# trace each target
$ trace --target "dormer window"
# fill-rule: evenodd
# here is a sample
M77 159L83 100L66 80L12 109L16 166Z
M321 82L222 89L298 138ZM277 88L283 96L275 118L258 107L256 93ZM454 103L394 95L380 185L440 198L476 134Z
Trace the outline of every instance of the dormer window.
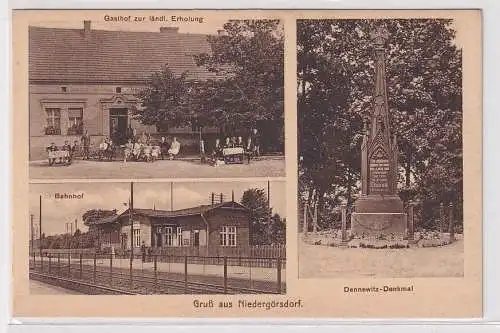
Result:
M122 90L121 87L116 87L115 90L116 93L121 93Z
M65 86L61 87L61 91L63 92L67 92L67 87L63 87Z

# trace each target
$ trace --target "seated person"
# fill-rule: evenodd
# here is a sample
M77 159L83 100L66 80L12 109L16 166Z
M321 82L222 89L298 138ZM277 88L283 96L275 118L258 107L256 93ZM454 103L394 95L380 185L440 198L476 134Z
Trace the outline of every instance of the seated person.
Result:
M102 142L100 143L99 148L102 151L107 150L109 145L108 142L108 138L106 138L108 137L104 138Z
M68 155L66 155L64 156L64 160L68 162L71 160L71 146L70 146L68 141L65 141L64 145L61 148L61 150L67 152Z
M213 150L212 154L214 158L220 158L222 155L222 148L220 143L220 139L218 138L216 138L215 145L213 149Z
M178 155L178 154L180 150L180 142L177 141L176 137L174 137L172 142L171 145L170 149L168 150L169 158L172 159L173 159L174 156Z
M63 145L61 150L70 152L71 150L71 148L68 141L65 141L64 145Z
M230 148L232 147L231 142L231 141L230 137L226 137L225 141L224 148Z
M127 142L124 146L124 162L128 161L127 160L132 154L134 148L134 144L132 142L132 138L129 138Z
M169 146L170 146L166 140L165 136L164 138L163 136L159 145L161 150L161 154L162 160L168 154Z
M236 147L240 148L244 148L243 138L240 135L237 140Z
M54 142L53 141L49 147L48 146L46 150L49 151L57 151L58 149Z
M74 158L73 157L79 149L78 142L76 139L73 143L73 144L70 149L70 158Z
M52 142L50 146L46 148L46 150L49 154L49 164L51 165L55 162L56 158L49 153L58 151L58 149L54 142Z
M142 145L138 142L136 142L133 147L133 149L132 153L135 159L139 159L141 155L142 149Z

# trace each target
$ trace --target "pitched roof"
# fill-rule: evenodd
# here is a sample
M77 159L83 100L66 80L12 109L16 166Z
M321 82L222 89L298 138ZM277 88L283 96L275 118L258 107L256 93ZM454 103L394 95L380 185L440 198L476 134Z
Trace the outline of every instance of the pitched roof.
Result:
M103 224L112 223L117 221L119 217L119 215L112 215L114 216L110 216L104 217L87 223L90 225Z
M207 35L179 33L175 31L151 32L123 31L90 30L86 36L83 29L42 28L30 26L29 31L29 76L30 82L84 83L144 83L150 76L152 72L160 70L163 65L167 64L176 75L188 70L189 78L202 80L215 76L205 68L196 66L194 55L211 52L207 39Z
M208 213L208 212L218 208L225 209L231 209L242 210L247 211L248 209L242 205L236 202L225 202L212 205L202 205L194 207L183 209L171 211L152 209L133 208L134 214L138 214L150 217L167 218L172 218L184 216L189 216L198 215L201 213ZM113 216L112 218L108 217L91 222L90 224L102 224L116 222L119 218L124 216L128 216L129 212L129 208L118 216Z

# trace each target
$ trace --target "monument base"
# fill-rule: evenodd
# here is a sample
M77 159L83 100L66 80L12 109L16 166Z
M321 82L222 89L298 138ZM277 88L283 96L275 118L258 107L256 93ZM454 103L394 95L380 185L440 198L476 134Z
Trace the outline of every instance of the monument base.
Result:
M403 203L399 196L395 195L363 195L357 199L355 203L355 213L403 213Z
M398 237L404 237L406 233L407 217L406 213L356 213L351 214L351 233L354 235L363 235L369 237L377 237L381 235L387 236L391 234Z

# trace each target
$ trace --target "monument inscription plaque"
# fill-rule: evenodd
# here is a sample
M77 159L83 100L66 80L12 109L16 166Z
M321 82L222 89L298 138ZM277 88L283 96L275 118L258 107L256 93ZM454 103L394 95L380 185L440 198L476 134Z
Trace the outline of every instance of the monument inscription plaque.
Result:
M389 183L390 179L389 171L390 173L390 162L386 154L380 150L379 150L370 158L369 163L369 194L390 194Z

